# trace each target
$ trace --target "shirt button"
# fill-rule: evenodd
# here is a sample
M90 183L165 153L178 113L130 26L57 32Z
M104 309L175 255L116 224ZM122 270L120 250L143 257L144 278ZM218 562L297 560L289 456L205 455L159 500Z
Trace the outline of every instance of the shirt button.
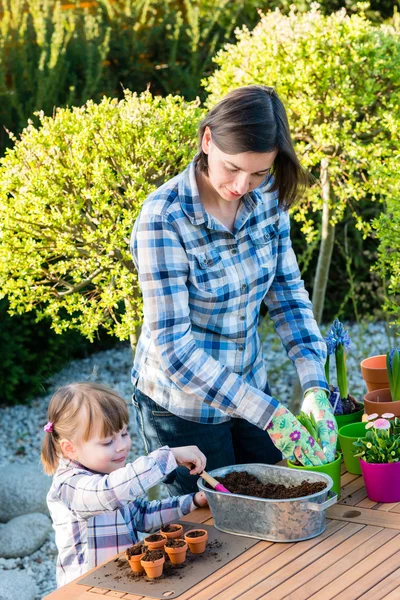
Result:
M238 250L234 248L231 250L231 252L234 256L235 255L238 253Z
M244 346L242 345L241 344L238 348L239 351L242 352L244 351Z
M245 321L245 316L243 315L241 315L240 318L241 321Z
M243 292L247 290L247 284L242 284L241 287L241 289Z

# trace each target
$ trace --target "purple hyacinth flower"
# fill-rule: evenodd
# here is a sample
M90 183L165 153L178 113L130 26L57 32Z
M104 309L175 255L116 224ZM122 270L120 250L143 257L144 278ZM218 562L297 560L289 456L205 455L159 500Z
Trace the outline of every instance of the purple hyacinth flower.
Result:
M300 431L296 430L289 435L291 436L289 436L292 441L297 441L299 440L301 435Z
M344 328L343 324L337 319L335 319L325 339L327 345L328 355L330 355L334 353L339 345L342 344L346 350L349 350L351 342L348 331Z

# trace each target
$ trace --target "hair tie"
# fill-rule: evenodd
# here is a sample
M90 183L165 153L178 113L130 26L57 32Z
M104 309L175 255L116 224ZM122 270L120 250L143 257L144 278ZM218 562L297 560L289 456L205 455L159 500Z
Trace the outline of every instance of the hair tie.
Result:
M53 423L49 421L43 428L46 433L49 433L53 432Z

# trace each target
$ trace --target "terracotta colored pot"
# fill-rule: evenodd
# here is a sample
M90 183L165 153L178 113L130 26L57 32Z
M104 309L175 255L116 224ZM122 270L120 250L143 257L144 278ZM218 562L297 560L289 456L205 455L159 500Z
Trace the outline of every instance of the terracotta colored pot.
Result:
M151 537L152 536L148 536L142 541L145 543L149 550L153 550L163 548L167 540L167 537L162 533L158 534L155 535L160 535L164 538L163 539L158 541L149 541L149 537ZM152 534L150 535L154 535L156 534Z
M188 545L185 541L185 545L180 547L176 548L165 546L165 551L168 555L172 564L180 564L184 562L186 558L186 554L188 547ZM186 540L180 539L178 540L180 541L184 541ZM175 539L177 538L172 538Z
M389 382L386 364L386 355L377 355L364 359L361 363L361 368L362 376L367 386L368 392L389 387Z
M143 554L133 555L132 555L129 559L127 555L127 559L133 572L139 574L141 574L144 570L143 566L141 565L141 561L145 553L141 553Z
M200 529L194 529L187 532L184 537L185 541L188 543L190 550L193 554L199 554L204 552L206 547L206 543L208 539L208 531ZM201 531L204 535L197 537L189 537L187 535L195 531Z
M364 398L365 413L369 415L376 413L380 416L385 413L391 413L400 418L400 401L393 402L391 397L390 388L371 391L365 395Z
M165 555L163 557L155 561L147 561L141 560L141 564L146 572L147 577L152 579L160 577L162 574L165 561Z
M170 524L171 526L180 528L175 531L173 531L169 532L160 530L161 535L165 536L168 539L172 539L181 538L183 533L183 529L182 525L178 524Z

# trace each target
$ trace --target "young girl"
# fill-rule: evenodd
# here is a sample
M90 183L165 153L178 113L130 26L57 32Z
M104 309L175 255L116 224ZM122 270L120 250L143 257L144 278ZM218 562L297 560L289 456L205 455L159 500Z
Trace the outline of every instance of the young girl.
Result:
M196 446L173 448L165 446L131 463L125 464L131 445L131 441L127 428L129 417L125 401L111 389L99 384L90 382L71 384L59 389L51 399L48 410L48 422L44 428L46 434L42 448L41 459L46 473L54 476L47 500L55 531L58 551L57 568L57 586L63 585L133 544L138 540L137 532L149 532L161 527L164 523L178 519L196 508L208 504L203 492L149 502L142 497L148 489L158 483L179 465L187 467L193 475L203 471L207 460Z

